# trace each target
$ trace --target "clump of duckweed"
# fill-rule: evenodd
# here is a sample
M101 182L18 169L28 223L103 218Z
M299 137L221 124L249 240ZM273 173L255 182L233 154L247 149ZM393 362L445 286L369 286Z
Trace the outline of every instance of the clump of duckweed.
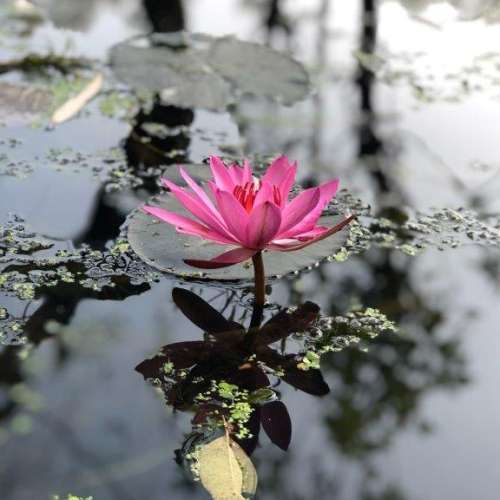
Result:
M53 244L28 231L20 218L13 216L12 221L1 227L0 232L0 291L24 301L30 301L44 294L70 293L75 296L120 300L129 296L148 290L153 283L159 281L159 275L136 257L129 249L126 240L122 234L115 242L111 242L104 251L96 251L86 245L74 250L53 250ZM6 309L2 307L0 313L3 343L20 343L24 321L11 320ZM53 253L49 257L36 255L39 251L52 249Z
M208 390L197 395L195 399L200 403L208 403L220 405L221 410L220 413L226 415L225 422L236 428L235 436L240 439L244 439L250 436L250 431L245 425L248 421L253 411L250 401L248 390L242 389L237 385L229 383L223 380L221 381L211 380L211 385ZM217 429L224 426L224 420L220 419L218 422L214 422L212 418L208 420L211 427L215 424Z
M124 254L130 250L130 245L127 240L123 239L118 239L111 248L110 251L112 255L117 256Z
M317 352L313 351L307 351L303 357L301 362L296 366L300 369L306 371L310 369L320 369L320 356Z
M105 192L118 192L127 189L133 189L143 185L143 180L135 174L133 169L128 164L125 153L119 148L115 148L107 149L90 153L85 153L69 148L50 148L45 155L44 161L50 166L58 171L65 171L69 170L75 173L89 173L97 180L101 181L104 185Z
M394 333L398 332L397 326L376 308L367 308L363 310L357 310L333 317L321 315L305 336L299 336L303 342L304 349L297 367L306 371L312 368L320 369L320 361L323 354L330 352L338 352L348 347L357 346L364 351L364 343L374 339L382 334Z
M119 92L115 90L112 90L102 95L99 99L98 107L101 113L105 116L109 118L119 119L124 118L130 118L131 114L138 108L138 99L134 94L130 93Z
M11 157L13 150L14 150L23 144L23 141L17 138L11 137L10 138L0 139L0 175L5 176L14 177L20 179L24 179L34 172L34 168L30 161L22 159L14 159Z
M435 209L427 213L418 212L411 218L398 209L393 209L396 215L392 217L376 216L372 214L368 206L345 191L341 191L335 201L327 208L327 213L352 213L358 216L357 220L349 225L349 236L344 246L333 255L329 256L327 260L343 262L351 255L363 253L373 247L377 247L396 250L410 256L416 256L426 249L435 247L439 250L452 249L471 243L483 246L500 247L500 216L483 218L475 212L461 208L455 209L447 208Z
M35 287L33 283L25 282L19 283L14 283L12 287L13 291L19 299L24 300L30 300L34 299L35 295Z
M27 341L23 334L25 322L25 320L13 318L5 307L0 307L0 345L22 345Z
M6 223L0 225L0 263L7 262L15 257L19 255L29 255L35 252L52 248L53 244L47 240L38 236L34 233L27 230L25 226L25 220L18 216L12 215Z
M133 189L143 185L143 179L135 173L133 168L129 166L124 152L119 148L113 148L96 151L90 153L78 151L70 147L62 148L49 147L43 156L34 158L29 156L24 157L17 155L14 159L9 151L2 151L2 144L0 140L0 175L15 177L22 179L27 177L36 170L43 168L49 168L58 172L68 172L78 174L85 174L102 183L106 192L117 192L129 189ZM161 168L156 171L147 174L160 174ZM39 134L48 134L40 130Z

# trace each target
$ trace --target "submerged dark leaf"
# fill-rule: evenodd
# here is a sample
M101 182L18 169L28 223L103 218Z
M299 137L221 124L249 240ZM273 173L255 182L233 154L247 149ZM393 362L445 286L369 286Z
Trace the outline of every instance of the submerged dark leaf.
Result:
M216 412L220 411L220 406L213 404L207 404L205 405L201 405L195 414L191 421L193 425L204 425L207 423L208 419L213 418Z
M204 360L209 356L211 351L209 343L202 341L187 341L167 345L161 349L160 354L139 364L135 369L147 379L160 377L163 369L166 363L172 363L175 369L179 369L188 368Z
M256 337L256 342L263 345L267 345L283 339L294 333L299 333L308 329L313 322L317 319L320 310L318 305L311 302L307 302L300 305L294 310L290 312L286 309L281 311L267 322L260 330Z
M297 367L297 363L295 355L282 355L273 349L261 346L258 350L258 359L262 361L273 370L284 372L280 378L297 389L310 394L318 396L323 396L329 393L330 390L324 379L320 370L311 368L307 370L302 370Z
M152 358L144 360L138 365L135 368L136 371L143 375L144 379L147 380L157 378L161 374L163 366L165 365L166 361L165 357L161 356L156 356Z
M320 370L316 369L310 369L306 371L293 367L286 368L286 371L283 380L297 389L315 396L324 396L330 392L330 388L326 383Z
M217 311L199 296L188 290L179 288L174 288L172 292L173 301L190 321L203 330L212 334L223 333L234 330L242 330L243 328L240 324L225 319L224 316Z
M272 442L285 451L288 449L291 440L292 432L292 426L290 417L286 406L280 401L273 401L266 404L261 407L261 420L262 426L268 436Z
M251 391L261 388L269 387L270 383L269 379L262 369L254 365L245 364L249 366L242 365L228 380L233 384L237 385L242 388Z

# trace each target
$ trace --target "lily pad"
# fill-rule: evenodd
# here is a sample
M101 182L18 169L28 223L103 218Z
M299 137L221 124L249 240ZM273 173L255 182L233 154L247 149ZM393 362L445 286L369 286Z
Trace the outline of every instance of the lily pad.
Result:
M157 92L164 103L189 108L224 109L242 94L250 94L267 97L286 104L291 104L302 99L308 94L310 87L308 74L302 65L287 55L261 45L242 41L230 36L219 38L196 34L179 33L161 36L157 34L147 37L140 37L115 45L110 53L111 65L118 78L138 91L150 91Z
M128 239L133 250L141 259L158 270L188 279L228 281L253 280L253 268L250 260L227 268L201 271L186 264L183 259L198 259L207 260L229 249L228 245L219 245L194 236L180 234L169 224L159 221L138 208L132 212L128 219ZM292 252L280 252L264 251L263 256L266 278L277 278L315 266L327 257L335 255L347 241L350 229L346 228L332 236L298 251ZM189 215L171 195L166 193L152 199L149 204L157 206L186 215ZM343 220L343 215L327 215L320 218L320 225L331 227Z
M263 45L242 41L232 37L226 37L214 40L208 52L210 64L218 73L231 82L238 91L245 93L264 96L278 100L283 104L292 104L304 98L308 94L310 84L308 74L302 65L290 57Z

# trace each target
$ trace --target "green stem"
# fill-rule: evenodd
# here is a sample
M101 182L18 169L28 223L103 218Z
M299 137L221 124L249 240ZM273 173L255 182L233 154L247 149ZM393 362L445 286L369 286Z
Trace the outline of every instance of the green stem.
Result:
M250 326L252 328L258 328L262 322L263 316L263 312L265 301L265 276L262 256L262 252L260 251L254 255L252 259L254 268L254 285L255 295L253 311Z

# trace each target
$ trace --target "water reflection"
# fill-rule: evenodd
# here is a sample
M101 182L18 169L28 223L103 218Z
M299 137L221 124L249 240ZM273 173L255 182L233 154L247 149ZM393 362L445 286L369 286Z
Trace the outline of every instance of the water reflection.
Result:
M283 310L267 321L264 325L246 329L242 324L227 319L200 297L185 289L174 288L172 295L174 302L189 320L204 331L204 340L170 344L162 347L158 355L139 364L136 368L146 379L155 381L164 393L166 403L177 410L195 412L192 421L194 428L187 440L192 446L193 434L196 442L229 422L229 434L251 456L257 445L261 425L273 443L285 450L289 447L292 431L291 422L285 404L278 399L277 383L281 380L300 390L316 396L322 396L330 392L319 368L308 366L301 360L305 353L285 354L286 339L292 335L309 334L318 320L319 307L311 302L300 305L293 311ZM281 351L269 346L281 342ZM273 383L269 380L271 376L278 380Z
M133 121L134 125L129 135L125 141L124 147L129 163L144 181L144 185L150 193L155 193L158 189L155 179L161 172L153 168L188 161L188 149L191 141L189 128L194 119L194 111L190 109L164 104L159 95L155 95L150 109L141 108ZM185 29L186 25L185 13L182 1L160 2L156 0L143 0L143 6L154 32L163 33L179 32Z
M135 369L162 391L165 403L175 410L192 414L192 428L176 453L177 462L189 471L194 450L216 439L224 428L249 456L253 457L263 430L277 447L287 450L292 436L293 410L290 415L282 382L311 396L324 396L330 393L328 379L331 383L331 394L321 405L324 429L331 448L344 460L356 458L364 474L356 498L394 498L388 494L398 493L397 498L406 498L406 493L396 485L377 493L379 475L370 458L389 445L393 438L407 425L418 425L421 432L429 432L428 423L419 421L417 417L423 396L438 387L457 388L467 383L464 361L458 340L442 340L438 334L442 313L425 304L425 300L411 285L406 270L393 265L387 255L377 255L369 268L379 286L366 291L348 277L341 284L344 297L354 296L376 305L403 323L418 325L410 338L392 334L382 335L370 341L368 353L355 347L363 330L366 339L384 329L373 314L353 316L342 314L342 305L332 307L331 316L323 316L315 303L306 302L292 309L283 309L258 328L246 328L243 323L226 318L198 295L186 289L174 288L172 298L185 317L203 331L203 340L173 343L162 347L157 355L140 363ZM286 457L276 457L266 450L258 450L256 456L263 498L309 498L291 494L287 481L290 464ZM323 467L318 467L315 473L318 491L345 487L343 476L323 477ZM326 356L319 367L320 354L331 350L335 353ZM330 303L339 303L339 293L334 291ZM292 454L301 449L301 443L295 443ZM327 453L324 441L320 453ZM223 306L227 309L232 299Z

